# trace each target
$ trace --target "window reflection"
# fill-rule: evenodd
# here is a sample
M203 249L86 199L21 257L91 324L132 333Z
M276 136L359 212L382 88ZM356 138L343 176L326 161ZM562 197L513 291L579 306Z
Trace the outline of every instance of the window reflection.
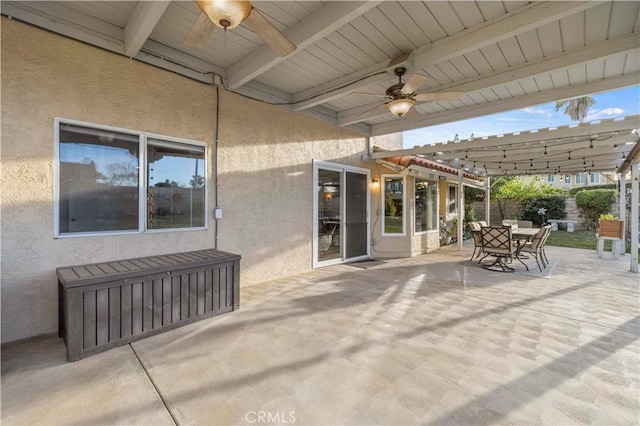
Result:
M138 230L139 191L138 176L139 153L138 148L138 138L130 135L85 128L77 126L62 125L60 132L59 155L59 233Z

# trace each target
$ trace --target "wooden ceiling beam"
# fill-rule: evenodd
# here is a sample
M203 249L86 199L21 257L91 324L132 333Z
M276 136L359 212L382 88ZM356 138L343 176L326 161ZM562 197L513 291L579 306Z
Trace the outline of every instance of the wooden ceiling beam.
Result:
M125 54L130 57L135 57L151 33L169 5L171 1L140 1L129 18L124 29L124 38Z
M438 87L436 91L458 91L466 93L479 91L497 87L516 80L533 77L568 67L577 63L584 63L604 57L638 48L640 44L640 34L631 34L602 42L595 45L581 48L555 56L546 58L537 62L527 63L485 76L472 77L465 80L442 85ZM389 113L386 109L372 110L381 102L376 102L347 110L341 111L338 115L339 125L347 125L385 115ZM371 114L363 114L370 110Z
M381 0L372 1L329 2L289 29L285 34L297 47L296 52L302 51L308 46L321 39L377 5ZM269 46L264 45L229 68L227 72L227 79L226 84L229 89L234 90L271 69L285 59L272 50Z
M484 104L468 106L449 111L445 111L372 125L372 135L374 136L406 131L419 128L491 114L552 102L560 99L564 99L617 89L638 84L640 77L640 72L634 72L618 77L586 82L558 89L551 89L533 94L518 96L504 100L488 102Z

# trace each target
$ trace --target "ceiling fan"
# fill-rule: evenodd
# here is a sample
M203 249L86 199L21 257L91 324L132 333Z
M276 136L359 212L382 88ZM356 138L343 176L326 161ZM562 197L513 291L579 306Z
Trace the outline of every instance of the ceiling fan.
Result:
M183 41L183 45L191 47L202 47L207 42L216 26L228 30L237 27L242 21L272 48L279 56L287 56L296 50L296 46L258 11L254 8L248 0L194 0L202 12Z
M379 105L361 115L367 115L374 110L383 107L388 108L390 112L399 118L405 116L416 102L441 101L445 101L459 100L462 96L464 92L435 92L415 93L428 79L428 76L416 73L411 74L406 83L402 83L402 77L408 70L404 67L399 67L394 69L394 74L398 76L399 82L387 88L384 95L375 93L353 92L350 94L387 98L391 101Z

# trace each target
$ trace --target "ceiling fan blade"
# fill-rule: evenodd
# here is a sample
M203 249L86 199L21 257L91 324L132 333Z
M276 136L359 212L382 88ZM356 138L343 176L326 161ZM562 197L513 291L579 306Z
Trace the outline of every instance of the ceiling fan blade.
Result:
M382 98L388 98L388 96L386 95L381 94L377 93L361 92L350 92L349 95L354 95L371 97Z
M213 23L205 13L201 13L196 21L184 39L182 44L189 47L201 48L207 43L215 27Z
M402 94L408 95L414 92L426 82L429 78L428 76L421 74L413 73L404 85L401 90Z
M432 101L449 101L460 100L464 93L462 92L437 92L433 93L422 93L415 95L414 99L419 102Z
M244 21L252 31L253 31L271 47L279 56L286 56L294 52L298 48L289 39L272 24L259 12L254 7L249 16Z

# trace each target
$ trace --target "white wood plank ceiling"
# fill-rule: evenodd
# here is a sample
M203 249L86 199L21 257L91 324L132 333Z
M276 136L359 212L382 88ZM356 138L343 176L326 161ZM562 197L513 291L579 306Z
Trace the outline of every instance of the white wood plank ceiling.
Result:
M306 114L373 136L407 130L624 87L640 83L640 1L577 1L573 2L475 1L254 1L252 5L297 45L297 51L281 58L244 24L230 31L216 29L206 45L199 49L182 46L182 41L201 12L193 1L162 1L148 2L126 1L1 1L1 14L212 84L218 74L227 89ZM399 82L393 71L398 65L430 77L419 92L459 91L465 93L459 101L427 102L415 105L416 114L399 120L382 106L385 100L352 94L357 91L384 94L387 87Z

